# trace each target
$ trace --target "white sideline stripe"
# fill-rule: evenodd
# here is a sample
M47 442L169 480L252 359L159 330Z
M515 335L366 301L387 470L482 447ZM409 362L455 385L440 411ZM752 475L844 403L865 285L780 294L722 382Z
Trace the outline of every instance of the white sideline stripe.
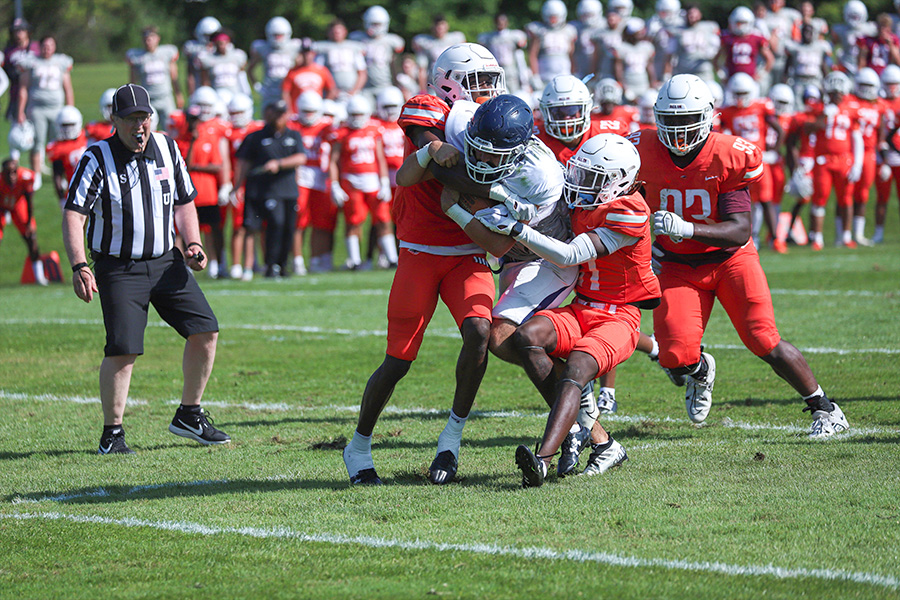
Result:
M344 335L352 337L386 337L387 330L358 330L342 328L326 328L315 326L301 326L274 324L239 324L220 321L224 329L234 329L256 331L283 331L316 334ZM861 348L801 347L802 353L847 355L864 354L884 354L891 355L900 354L900 348ZM34 324L57 325L93 325L102 326L102 320L78 319L0 319L0 325L27 325ZM428 330L428 336L455 339L460 339L459 331L451 328L432 328ZM747 350L742 344L704 344L708 349L733 350ZM150 321L147 327L169 327L166 323L159 321Z
M417 551L460 552L496 556L508 556L533 560L565 560L577 562L603 564L616 567L657 568L678 571L704 572L734 576L768 576L780 579L799 579L806 578L857 583L892 589L900 589L900 579L894 576L829 569L790 568L771 565L735 565L718 562L695 562L675 559L634 557L602 552L587 552L580 550L555 550L550 548L502 546L487 544L457 544L441 543L424 540L395 540L370 536L350 536L339 534L309 534L282 527L268 528L246 527L222 527L182 521L154 521L131 518L116 519L92 515L77 515L49 512L4 514L0 518L18 520L61 520L77 523L142 527L191 535L221 535L230 534L263 539L268 538L295 539L300 541L338 545L356 545L371 548L388 548Z
M244 409L253 411L304 412L340 412L359 413L359 405L330 405L310 407L292 406L285 403L233 403L222 401L208 401L204 400L202 406L229 409ZM788 424L782 425L733 421L726 417L717 423L707 422L708 425L718 425L729 428L751 431L783 431L789 433L808 433L809 425ZM22 401L40 401L71 402L79 404L93 404L101 402L98 398L76 396L70 397L45 394L35 395L7 392L0 389L0 399L6 399ZM601 418L602 422L617 423L640 423L645 422L683 424L693 424L688 419L663 416L604 414ZM471 411L470 416L487 419L500 418L532 418L547 419L548 412L496 411ZM449 415L449 409L414 407L407 408L388 406L382 412L402 416L422 416ZM854 436L888 434L900 433L900 429L872 427L864 428L851 426L851 430L840 434L836 439ZM129 398L127 402L133 405L147 405L149 401ZM181 402L176 399L166 400L167 405L177 405Z
M30 504L48 501L57 502L64 502L76 499L94 497L108 497L114 495L102 487L96 489L76 494L63 494L52 496L45 496L38 498L29 498L17 497L12 499L11 504ZM225 479L219 480L199 480L195 481L145 485L135 486L121 493L123 495L130 495L141 492L151 490L182 487L191 487L214 484L225 484L230 482Z

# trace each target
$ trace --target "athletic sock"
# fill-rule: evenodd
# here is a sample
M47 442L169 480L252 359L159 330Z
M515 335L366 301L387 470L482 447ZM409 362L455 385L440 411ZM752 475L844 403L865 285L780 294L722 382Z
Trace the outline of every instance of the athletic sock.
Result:
M178 409L181 412L191 414L198 414L201 412L201 408L199 404L197 405L187 405L181 404Z
M864 238L864 234L866 222L866 216L853 216L853 234L854 238L858 240Z
M379 247L382 253L388 260L392 264L396 264L398 260L395 238L394 234L387 234L379 237Z
M362 261L360 252L359 237L354 235L348 235L345 240L348 258L348 261L353 265L360 265Z
M344 461L348 470L348 474L352 476L365 469L374 468L374 464L371 454L371 436L364 436L355 431L350 441L347 445L343 454Z
M459 450L462 434L467 418L462 418L458 416L451 410L447 424L438 439L437 454L450 449L454 456L459 456Z
M650 338L653 345L651 350L649 353L649 357L652 359L657 359L659 352L659 345L654 335L651 335Z
M819 385L813 394L807 396L803 396L803 400L806 402L810 409L814 411L819 410L823 410L827 412L832 412L834 409L834 405L828 398L820 386Z

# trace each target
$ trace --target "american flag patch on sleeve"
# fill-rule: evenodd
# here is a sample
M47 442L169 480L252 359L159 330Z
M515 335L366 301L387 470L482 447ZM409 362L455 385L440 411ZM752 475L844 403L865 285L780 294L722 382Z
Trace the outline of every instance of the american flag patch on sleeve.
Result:
M163 167L154 170L154 177L156 181L161 181L169 179L169 171L168 167Z

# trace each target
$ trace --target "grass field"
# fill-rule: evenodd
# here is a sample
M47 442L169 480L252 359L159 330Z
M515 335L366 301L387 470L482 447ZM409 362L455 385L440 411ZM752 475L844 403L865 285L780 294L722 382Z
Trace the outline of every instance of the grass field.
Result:
M339 449L352 433L365 380L383 358L386 302L392 273L375 271L245 283L199 279L221 323L219 353L204 403L233 443L206 449L166 432L180 392L181 339L153 315L146 336L146 353L136 364L125 424L134 457L96 456L101 422L97 379L104 341L99 302L85 305L73 295L69 281L44 288L17 285L25 247L10 228L0 248L0 544L0 597L293 598L642 598L900 598L900 367L900 226L892 203L887 244L856 250L793 248L787 256L763 252L781 334L803 350L825 390L843 407L853 430L823 443L806 439L809 420L796 393L743 347L723 312L716 309L704 341L719 363L713 408L704 427L693 426L684 413L682 392L642 355L621 366L616 387L620 411L604 421L630 454L623 467L599 477L553 478L540 489L522 490L512 454L519 443L533 444L543 431L547 409L520 370L492 360L464 435L458 481L442 488L427 484L426 473L450 405L459 337L446 310L439 308L420 355L377 426L372 454L386 487L350 489ZM43 250L61 250L58 206L47 186L38 193L38 230Z

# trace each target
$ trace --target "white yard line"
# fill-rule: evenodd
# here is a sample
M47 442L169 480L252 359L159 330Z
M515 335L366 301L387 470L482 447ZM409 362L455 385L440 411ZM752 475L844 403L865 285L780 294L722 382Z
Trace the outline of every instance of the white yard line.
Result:
M479 555L504 556L534 560L564 560L585 563L603 564L616 567L649 568L754 577L767 576L782 579L811 579L852 582L890 589L900 589L900 579L894 576L832 569L813 569L798 567L781 567L774 565L736 565L719 562L700 562L663 558L644 558L601 552L588 552L580 550L555 550L551 548L502 546L490 544L452 544L421 540L398 540L367 536L353 536L326 533L310 534L284 527L265 528L251 527L224 527L184 521L155 521L131 518L117 519L92 515L80 515L46 512L34 513L2 514L0 519L15 520L44 520L153 529L192 535L236 535L262 539L272 538L338 545L354 545L372 548L385 548L416 551L461 552Z

